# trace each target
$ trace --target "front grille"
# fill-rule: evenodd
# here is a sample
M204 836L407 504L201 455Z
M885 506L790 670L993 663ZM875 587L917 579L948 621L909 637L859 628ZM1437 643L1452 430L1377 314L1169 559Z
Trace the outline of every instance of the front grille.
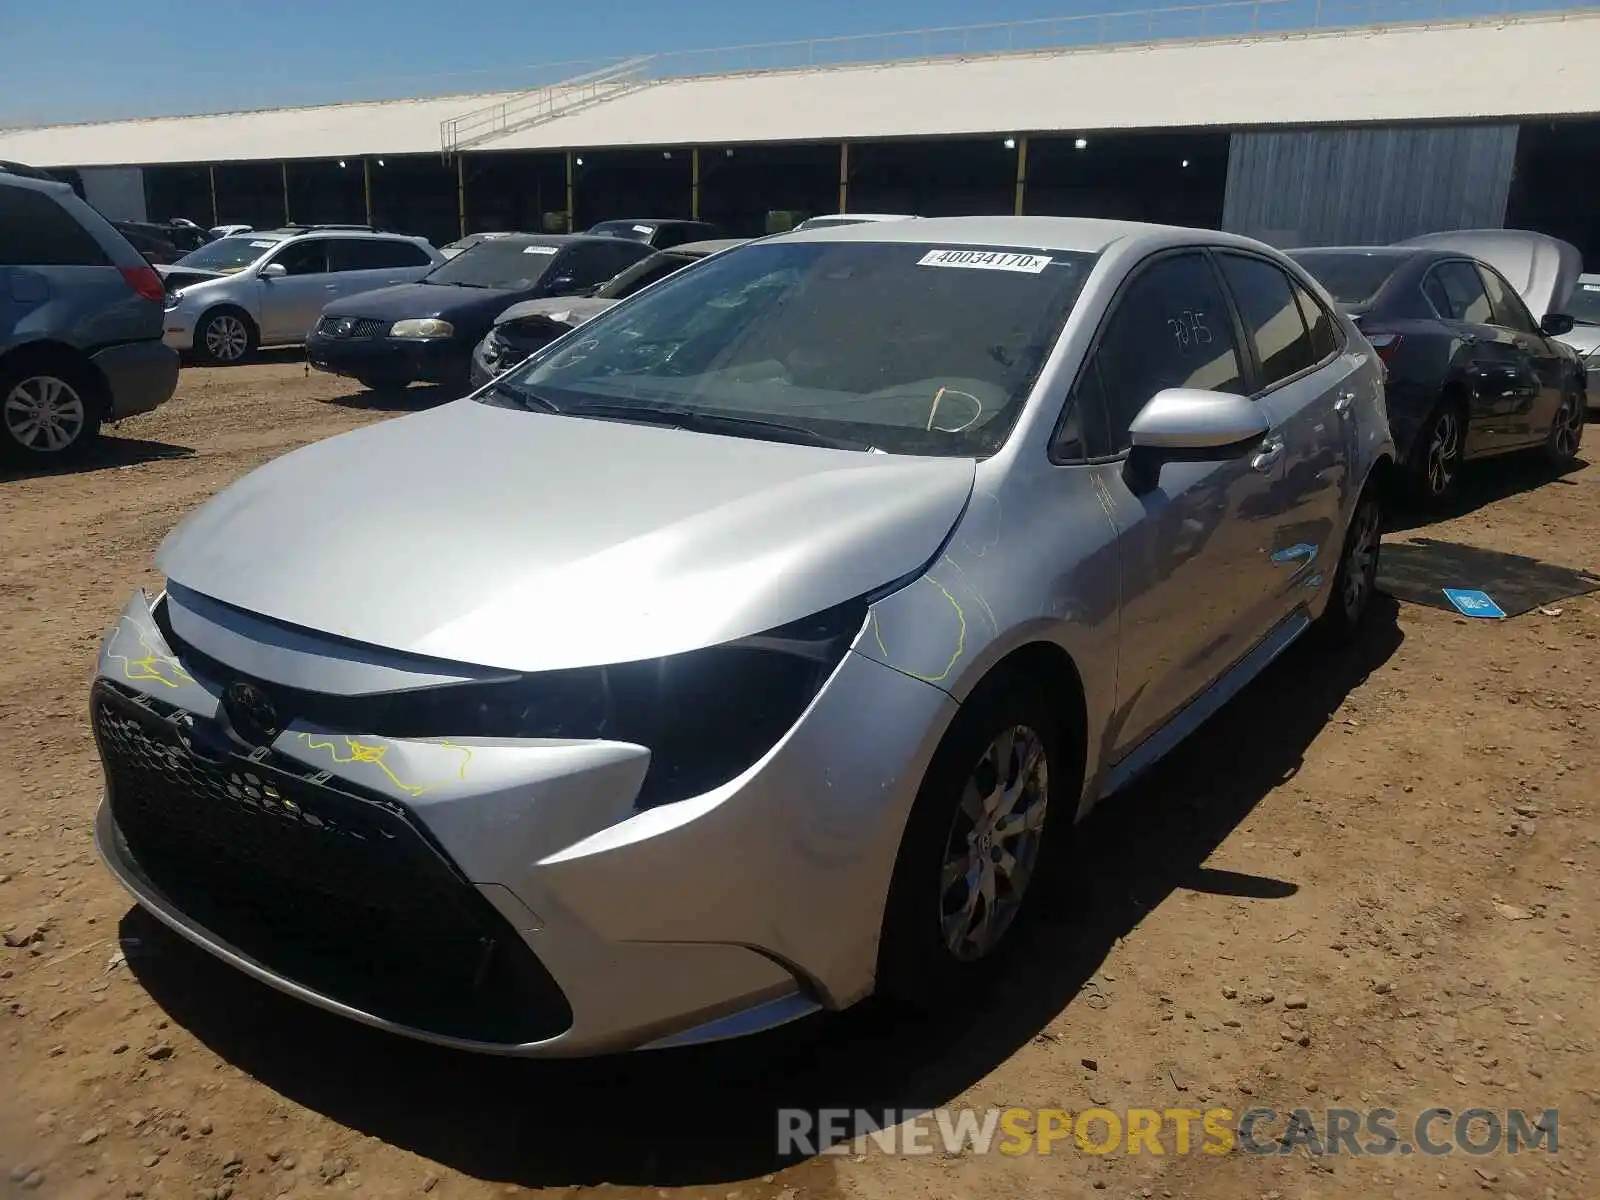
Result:
M105 770L109 802L125 853L149 886L190 919L265 967L320 994L407 1026L446 1036L496 1043L540 1041L568 1029L572 1014L560 989L520 937L432 842L402 803L375 795L263 749L249 754L202 745L205 723L99 680L91 698L93 728Z
M325 337L347 339L362 339L380 336L388 330L389 323L377 318L358 318L323 316L317 325L317 332Z

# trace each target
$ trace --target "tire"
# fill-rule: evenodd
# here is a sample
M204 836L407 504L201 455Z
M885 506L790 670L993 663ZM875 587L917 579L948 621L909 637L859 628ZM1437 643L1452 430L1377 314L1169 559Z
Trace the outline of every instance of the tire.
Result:
M1319 619L1316 632L1323 641L1332 644L1348 643L1358 636L1371 610L1381 555L1382 509L1378 488L1370 481L1358 499L1348 527L1326 608Z
M1408 465L1410 489L1416 499L1429 506L1441 506L1452 497L1459 473L1466 432L1463 408L1457 403L1448 399L1441 402L1432 412L1422 428L1413 447Z
M1051 831L1070 826L1076 805L1075 780L1067 780L1064 738L1057 711L1040 686L1013 672L988 679L963 705L932 759L904 831L889 891L879 949L877 992L919 1008L943 1005L983 977L1016 928L1041 906L1041 868L1047 866ZM1004 817L1004 809L982 805L984 791L1005 807L1005 777L1012 780L1012 833L996 837L992 823ZM1003 753L1009 736L1011 762L1003 775L996 772L996 753ZM1004 853L1014 867L1008 876L1000 854Z
M390 377L358 375L354 379L360 386L372 392L384 392L404 390L409 385L409 381Z
M14 462L34 462L65 461L81 453L96 438L103 415L100 382L87 365L52 363L46 365L0 364L0 446L6 458Z
M1547 459L1556 467L1566 467L1576 459L1580 450L1587 417L1585 398L1582 393L1570 391L1564 394L1561 406L1549 432L1544 450Z
M215 309L205 314L197 325L194 340L194 352L200 360L211 365L224 366L238 365L249 361L259 346L259 333L250 317L239 309L226 307Z

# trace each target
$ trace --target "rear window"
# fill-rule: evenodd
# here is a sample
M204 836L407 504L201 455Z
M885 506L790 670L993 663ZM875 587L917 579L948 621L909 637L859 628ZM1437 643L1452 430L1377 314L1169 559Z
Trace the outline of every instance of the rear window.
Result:
M1583 279L1579 281L1567 305L1568 313L1579 323L1587 325L1600 325L1600 280Z
M1293 253L1289 256L1314 277L1341 306L1355 307L1370 302L1405 260L1405 256L1381 253L1311 251Z
M424 282L504 290L525 290L537 284L560 252L561 244L502 239L482 241L426 274Z
M70 213L47 194L24 187L0 186L0 266L103 266L111 264L108 256L92 236Z

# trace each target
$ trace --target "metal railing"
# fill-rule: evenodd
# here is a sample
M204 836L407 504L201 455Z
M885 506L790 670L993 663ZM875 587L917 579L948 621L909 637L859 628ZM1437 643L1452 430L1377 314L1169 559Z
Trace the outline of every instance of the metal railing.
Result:
M490 139L545 122L646 85L653 80L646 70L653 56L638 56L608 65L492 104L440 122L441 149L445 157Z

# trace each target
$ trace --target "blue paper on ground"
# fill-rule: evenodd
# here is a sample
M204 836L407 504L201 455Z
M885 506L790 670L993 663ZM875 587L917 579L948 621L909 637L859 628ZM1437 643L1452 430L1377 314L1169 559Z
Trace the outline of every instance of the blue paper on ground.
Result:
M1506 615L1487 593L1479 590L1444 588L1443 591L1446 597L1459 612L1468 617L1491 619L1503 619Z

